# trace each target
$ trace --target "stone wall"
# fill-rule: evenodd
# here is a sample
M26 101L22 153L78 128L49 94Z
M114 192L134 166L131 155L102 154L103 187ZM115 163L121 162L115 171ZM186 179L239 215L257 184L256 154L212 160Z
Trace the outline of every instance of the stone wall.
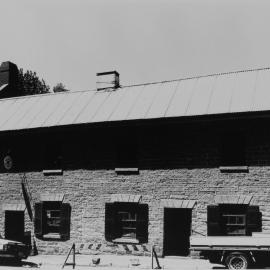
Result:
M270 168L251 167L249 173L236 175L220 173L218 169L172 170L144 170L135 176L117 176L113 170L90 171L78 170L65 172L63 176L55 177L43 177L41 173L28 173L27 177L33 195L34 201L38 201L38 194L45 192L56 192L60 190L65 193L65 201L70 203L72 207L71 236L70 242L50 242L38 240L39 251L47 253L60 252L66 252L72 242L81 243L88 243L105 244L104 233L104 219L105 203L110 201L110 195L116 193L138 194L142 195L142 202L149 204L149 244L155 244L162 253L163 241L163 210L160 200L176 196L180 199L192 199L197 200L197 205L194 209L192 228L198 232L206 234L206 208L208 204L214 203L214 195L219 194L248 194L253 195L252 204L259 205L263 215L263 230L268 232L270 227L269 212L270 203L269 194L270 189L268 183L270 175ZM9 202L15 199L21 199L20 192L20 178L18 174L1 174L1 197L3 202ZM4 218L1 214L2 233L4 228ZM30 230L30 224L28 220L28 227Z

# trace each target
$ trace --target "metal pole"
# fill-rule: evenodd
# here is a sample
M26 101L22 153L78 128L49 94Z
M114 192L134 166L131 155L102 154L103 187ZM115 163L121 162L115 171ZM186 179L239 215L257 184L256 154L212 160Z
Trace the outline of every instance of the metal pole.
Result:
M153 259L154 259L153 256L154 245L152 245L151 248L151 269L155 269L154 268L153 262L154 264Z
M75 267L75 243L73 243L73 270Z

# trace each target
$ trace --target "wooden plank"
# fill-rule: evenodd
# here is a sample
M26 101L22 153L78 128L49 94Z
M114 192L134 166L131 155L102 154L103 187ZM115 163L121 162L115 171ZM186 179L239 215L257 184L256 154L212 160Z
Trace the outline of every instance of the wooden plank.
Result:
M196 203L196 201L194 200L189 200L189 203L187 208L192 209L193 209Z
M246 247L258 247L262 246L270 248L270 234L266 235L264 236L266 237L246 236L233 237L227 236L222 236L200 237L192 237L190 238L190 242L191 246L197 246L212 247L219 246L228 247L232 246L237 247L237 246Z
M251 200L252 200L252 196L245 196L244 204L245 203L246 204L250 204Z
M188 200L183 200L182 204L182 208L187 208L188 202Z
M124 202L128 202L129 200L129 196L126 194L122 194L122 201Z

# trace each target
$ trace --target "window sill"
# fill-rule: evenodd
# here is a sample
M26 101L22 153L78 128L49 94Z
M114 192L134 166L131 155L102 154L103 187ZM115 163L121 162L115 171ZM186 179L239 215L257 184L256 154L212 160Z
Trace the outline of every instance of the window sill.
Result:
M43 170L43 175L47 176L54 175L63 175L63 170L61 169L56 169L52 170Z
M139 244L139 241L137 239L125 238L119 238L115 239L111 242L116 243L126 243L135 244Z
M61 235L58 233L49 233L44 235L43 234L43 239L46 240L53 240L51 239L56 240L60 240L61 239Z
M247 166L220 166L219 168L220 172L243 172L248 173L249 171L249 167Z
M115 168L115 172L119 175L126 175L135 174L139 174L139 169L137 168Z

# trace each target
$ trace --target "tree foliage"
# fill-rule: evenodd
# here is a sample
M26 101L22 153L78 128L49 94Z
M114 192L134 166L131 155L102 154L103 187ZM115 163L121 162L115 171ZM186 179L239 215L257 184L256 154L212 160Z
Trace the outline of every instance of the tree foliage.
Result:
M65 85L61 83L57 83L56 86L53 87L53 92L57 93L58 92L65 92L70 90L66 89Z
M22 68L20 69L19 70L19 85L21 92L24 95L30 95L48 93L50 89L50 88L45 82L44 80L39 78L35 72L28 70L25 73Z

